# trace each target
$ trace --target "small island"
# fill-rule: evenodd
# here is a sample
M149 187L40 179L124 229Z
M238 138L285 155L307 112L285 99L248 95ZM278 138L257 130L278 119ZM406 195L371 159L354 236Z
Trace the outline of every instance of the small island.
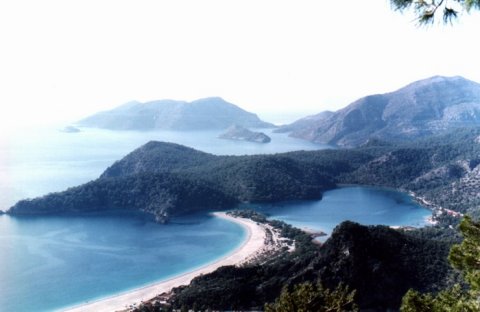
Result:
M259 143L269 143L271 140L271 138L265 134L261 132L255 132L247 129L239 125L234 124L230 127L223 133L218 138L225 139L243 141Z
M59 131L62 131L60 132L69 133L76 133L81 132L81 130L73 126L67 126Z

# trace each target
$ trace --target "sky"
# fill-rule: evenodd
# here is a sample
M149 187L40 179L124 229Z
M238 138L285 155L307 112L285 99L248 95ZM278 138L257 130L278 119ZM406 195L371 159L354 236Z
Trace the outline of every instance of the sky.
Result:
M480 83L480 47L477 43L480 14L465 15L452 26L417 27L412 16L393 12L388 0L367 1L351 0L334 1L226 0L125 1L121 0L17 0L0 2L0 130L24 124L46 124L54 122L72 122L90 114L115 107L131 100L146 101L161 99L193 100L211 96L219 96L247 110L257 113L266 120L280 123L325 110L337 110L365 95L393 91L413 81L436 75L460 75Z

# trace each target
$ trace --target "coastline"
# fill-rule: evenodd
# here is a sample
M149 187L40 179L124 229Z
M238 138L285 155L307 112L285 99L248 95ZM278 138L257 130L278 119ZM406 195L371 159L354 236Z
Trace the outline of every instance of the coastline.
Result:
M184 285L188 285L192 279L200 275L211 273L221 266L234 265L238 265L246 262L253 258L264 250L265 246L266 234L265 227L249 219L232 217L223 212L214 212L214 216L239 224L247 231L247 238L242 245L220 259L212 263L206 265L194 270L166 280L102 299L67 308L60 311L73 312L87 311L98 312L102 312L123 311L133 306L138 306L140 303L145 302L163 293L169 292L172 288Z

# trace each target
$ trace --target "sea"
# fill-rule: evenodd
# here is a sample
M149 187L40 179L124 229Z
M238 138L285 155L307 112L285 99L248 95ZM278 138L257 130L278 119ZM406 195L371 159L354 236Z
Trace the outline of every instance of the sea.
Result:
M0 215L0 310L5 312L40 311L54 311L109 296L173 277L214 261L229 253L242 244L247 236L243 228L234 223L205 214L199 214L177 217L166 225L156 224L141 214L112 214L108 213L64 216L20 217ZM164 131L158 132L114 131L86 128L76 133L63 132L61 126L23 130L0 138L0 210L6 210L18 200L40 196L84 183L96 178L108 167L136 148L152 140L178 143L206 152L219 155L271 154L299 150L317 150L333 147L315 144L273 132L269 129L262 130L272 138L272 143L262 144L218 139L219 131L176 132ZM328 191L320 201L285 202L268 205L253 205L271 216L299 227L322 230L330 233L337 224L346 219L368 224L379 224L423 226L430 211L418 205L408 195L391 190L357 186Z

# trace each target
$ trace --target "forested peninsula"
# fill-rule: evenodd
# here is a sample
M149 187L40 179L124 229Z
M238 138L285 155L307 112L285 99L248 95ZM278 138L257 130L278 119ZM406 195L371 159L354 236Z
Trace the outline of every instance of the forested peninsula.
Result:
M14 215L31 214L47 214L115 210L131 210L149 212L160 222L165 222L171 216L195 211L228 208L233 208L236 204L252 202L272 202L303 199L320 199L324 191L335 187L339 184L359 184L389 187L413 192L434 208L444 208L478 216L477 205L480 200L479 196L470 196L468 191L478 183L478 173L480 166L480 130L472 128L453 131L445 135L414 142L390 144L379 140L371 140L361 147L350 149L336 149L313 151L301 151L270 155L238 156L216 156L172 143L150 142L137 149L112 165L96 180L58 193L54 193L38 198L20 201L7 212ZM439 215L440 220L449 219Z

